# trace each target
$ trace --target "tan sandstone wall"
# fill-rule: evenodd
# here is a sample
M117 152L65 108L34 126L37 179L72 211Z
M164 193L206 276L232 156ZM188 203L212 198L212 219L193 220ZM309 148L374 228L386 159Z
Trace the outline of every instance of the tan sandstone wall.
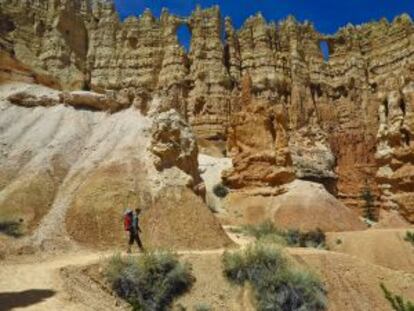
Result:
M316 31L310 22L299 23L292 16L278 22L269 23L259 14L248 18L240 29L235 29L229 18L222 18L218 7L203 9L198 8L188 17L173 16L164 10L159 20L146 10L140 17L131 17L121 22L111 2L67 1L29 1L5 0L0 10L0 20L7 25L0 34L1 40L10 44L17 60L27 65L37 73L44 73L56 78L64 89L89 88L99 92L118 91L126 98L126 104L148 109L152 98L159 96L165 99L189 121L198 138L221 143L231 138L231 126L235 116L243 109L242 80L248 73L252 82L250 94L255 103L267 110L283 111L289 147L297 177L323 183L349 206L357 208L364 204L360 197L363 188L369 187L382 207L400 209L407 218L412 219L411 185L405 181L414 175L409 170L392 182L378 176L378 170L389 162L376 159L375 155L391 137L380 129L380 122L394 122L381 120L379 109L384 101L384 94L409 92L414 60L414 26L409 16L403 15L390 22L383 20L358 26L348 25L338 30L336 34L327 36ZM405 145L391 144L393 157L399 161L387 178L403 167L412 167L412 134L404 134ZM181 25L188 27L193 35L187 55L176 39L176 30ZM413 104L410 95L404 95L405 111L402 115L404 133L412 133L410 112ZM330 60L324 61L319 45L321 41L327 41L330 51ZM386 83L395 76L399 83ZM403 148L406 155L397 157ZM409 200L401 200L407 195L411 196ZM224 27L225 38L221 38Z

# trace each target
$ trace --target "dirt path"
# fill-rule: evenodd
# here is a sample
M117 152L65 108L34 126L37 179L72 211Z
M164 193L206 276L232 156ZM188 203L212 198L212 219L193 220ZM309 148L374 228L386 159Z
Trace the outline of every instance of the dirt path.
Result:
M68 300L62 278L59 273L62 268L72 266L86 266L107 258L114 254L114 252L89 252L83 251L70 253L56 257L52 257L42 261L39 260L15 264L7 262L3 262L0 266L0 311L17 310L55 310L74 311L85 310L86 305ZM182 251L176 252L180 255L205 255L218 254L222 253L225 249L213 249L215 250L195 251Z
M13 310L81 310L78 305L69 303L65 299L62 291L63 287L62 281L59 275L59 269L70 265L81 266L90 264L109 255L106 253L73 253L39 262L33 262L18 264L2 264L0 267L0 311Z
M112 255L117 250L102 252L94 252L86 250L72 251L63 255L48 257L42 260L38 258L19 259L18 263L9 260L0 262L0 311L13 310L57 310L61 311L126 310L116 299L89 279L83 267L96 263ZM288 253L299 263L308 267L318 273L327 284L329 306L328 311L357 311L374 310L389 311L388 306L378 285L383 282L393 291L402 295L408 299L414 299L414 275L403 271L393 270L377 264L371 263L351 254L313 249L287 248ZM185 259L191 261L197 275L198 284L190 295L185 296L179 301L190 307L197 302L209 300L218 306L222 306L221 310L240 310L234 307L224 308L225 302L232 306L236 304L240 296L222 280L222 282L214 283L221 274L220 256L224 249L215 249L200 251L180 251L176 252ZM241 247L244 247L251 241L242 235L236 234L226 228L231 238ZM344 245L347 239L342 236ZM212 298L212 292L218 294ZM230 298L222 300L225 296ZM217 285L220 292L217 293Z

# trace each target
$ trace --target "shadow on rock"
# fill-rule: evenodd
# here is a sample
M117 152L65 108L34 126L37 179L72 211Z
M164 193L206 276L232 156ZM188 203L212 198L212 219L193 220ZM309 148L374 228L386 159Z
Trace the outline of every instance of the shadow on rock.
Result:
M19 292L10 292L0 293L0 311L6 311L11 310L14 308L22 307L26 307L42 302L47 299L55 295L57 293L53 290L35 289L28 290Z

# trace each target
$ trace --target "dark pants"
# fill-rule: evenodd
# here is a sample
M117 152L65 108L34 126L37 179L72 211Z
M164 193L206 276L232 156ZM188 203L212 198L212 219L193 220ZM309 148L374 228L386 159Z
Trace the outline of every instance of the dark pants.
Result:
M134 244L134 240L137 243L138 247L142 250L144 250L142 243L140 239L139 234L138 232L133 232L135 231L131 230L129 232L129 246L132 246Z

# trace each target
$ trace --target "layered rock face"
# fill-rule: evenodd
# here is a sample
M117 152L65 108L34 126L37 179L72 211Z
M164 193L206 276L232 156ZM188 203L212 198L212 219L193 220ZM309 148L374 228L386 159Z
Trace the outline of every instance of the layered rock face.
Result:
M87 2L82 0L76 1L30 1L6 0L2 2L0 15L3 21L9 25L1 36L13 44L13 52L17 58L36 72L50 75L58 79L62 88L80 89L84 87L87 74L86 65L86 57L88 50L88 35L83 16L87 11Z
M2 221L22 219L22 230L28 237L20 243L45 248L66 245L69 237L76 241L95 247L123 245L125 240L122 224L123 209L139 207L143 210L142 217L143 239L148 248L154 247L195 248L214 248L229 245L229 241L217 220L194 190L201 181L198 170L196 142L187 125L177 113L168 112L168 123L163 113L157 116L143 116L141 112L133 107L116 112L94 106L104 95L91 92L63 92L40 86L15 82L0 86L0 216ZM9 99L20 98L18 106ZM67 97L77 99L63 101Z
M233 168L224 172L222 177L225 184L234 189L258 187L275 187L289 182L295 180L295 174L293 169L291 156L288 146L288 142L286 130L286 122L284 115L281 111L276 111L268 105L254 102L250 96L252 82L249 74L246 74L243 81L243 85L241 101L241 110L233 114L230 123L228 137L228 149L233 159Z
M233 131L239 118L244 114L250 125L256 118L267 117L269 111L279 111L286 121L285 132L297 177L322 183L349 206L359 208L363 203L360 197L363 188L367 187L384 202L388 190L384 190L390 182L376 178L378 168L384 166L382 160L378 162L375 157L379 127L379 108L383 102L382 93L401 92L408 83L414 61L414 28L410 17L403 15L390 22L383 20L359 26L348 25L333 35L328 36L318 33L309 22L300 23L291 17L277 23L267 23L260 14L249 18L239 30L234 29L229 18L223 20L217 7L202 10L198 8L188 17L177 17L164 11L158 20L147 10L140 16L120 21L111 2L67 1L30 1L4 0L1 9L1 43L9 46L17 61L29 66L37 74L52 76L64 89L73 90L88 88L104 93L111 90L124 94L125 102L150 111L153 98L158 96L166 99L190 124L199 139L208 139L216 143L232 139ZM252 79L250 94L258 110L248 110L242 106L242 79L248 73ZM178 27L188 27L192 35L190 49L187 55L175 36ZM394 207L406 211L412 210L412 204L405 202L393 200ZM320 47L322 40L329 45L329 60L324 60ZM393 195L411 192L399 181L396 190L390 190ZM398 86L389 86L385 83L393 76L406 81ZM401 160L403 168L411 163L408 155ZM406 114L412 103L406 100ZM402 148L393 145L393 154ZM262 152L259 146L252 154ZM268 136L263 132L263 145ZM226 33L223 41L222 34L223 27Z
M382 102L379 108L380 121L380 125L377 138L378 140L376 158L378 163L379 169L376 176L381 192L381 200L384 207L391 209L397 209L407 219L412 222L414 221L414 147L412 141L414 133L414 81L399 81L395 79L392 80L395 84L391 87L392 91L382 94ZM403 85L400 89L399 84Z

